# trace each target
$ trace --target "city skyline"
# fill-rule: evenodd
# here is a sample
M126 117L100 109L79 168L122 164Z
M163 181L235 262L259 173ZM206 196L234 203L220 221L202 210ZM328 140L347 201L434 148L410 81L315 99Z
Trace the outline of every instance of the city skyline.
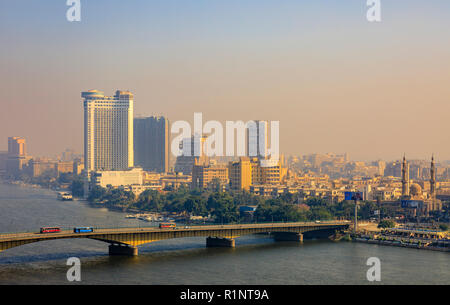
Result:
M450 43L446 29L450 28L450 0L191 0L62 0L44 1L16 0L0 2L0 215L0 285L156 285L155 294L172 303L282 303L300 296L300 285L437 285L450 284L450 143L446 135L450 128Z
M450 145L441 136L450 126L446 117L450 110L449 66L450 43L439 34L449 24L450 4L445 1L432 1L433 5L414 0L405 5L389 2L383 3L383 22L374 25L365 20L365 1L329 1L326 5L288 1L281 5L268 1L242 3L235 1L227 3L199 1L195 3L172 2L168 3L137 1L134 6L104 1L84 4L81 23L70 23L65 20L65 1L57 4L19 1L2 5L0 37L6 42L0 60L2 64L0 99L7 110L1 113L0 137L18 136L27 137L31 155L47 155L57 153L69 147L81 152L83 145L82 116L80 91L94 87L110 93L117 88L133 91L136 103L135 113L147 116L161 114L173 121L191 119L194 112L202 111L206 120L250 120L255 118L280 121L280 150L287 155L332 152L349 153L353 160L399 159L405 151L410 159L426 159L435 152L437 160L450 160ZM105 17L104 11L115 18L115 22ZM7 150L3 141L0 150ZM44 71L47 77L39 77Z

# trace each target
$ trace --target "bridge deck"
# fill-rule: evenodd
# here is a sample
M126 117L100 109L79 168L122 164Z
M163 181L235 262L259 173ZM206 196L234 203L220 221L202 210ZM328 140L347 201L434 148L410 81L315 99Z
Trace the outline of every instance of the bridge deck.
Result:
M29 239L43 239L47 238L52 239L56 237L64 238L83 237L87 237L102 234L138 233L176 232L209 231L225 230L250 229L268 229L269 233L272 229L291 228L306 228L310 229L313 227L317 229L333 226L346 226L350 223L341 221L339 222L325 222L317 223L313 222L301 223L274 223L252 224L213 225L191 226L184 226L173 228L146 227L132 228L99 228L90 233L74 233L73 230L66 230L56 233L42 233L38 232L34 233L20 233L0 234L0 242L9 241Z
M313 231L336 230L345 228L349 226L349 222L341 222L324 222L318 223L314 222L302 223L274 223L252 224L214 225L194 226L185 226L173 228L146 227L140 228L98 228L89 233L74 233L73 230L66 230L56 233L24 233L0 234L0 252L7 249L31 243L42 241L59 239L80 238L85 238L97 240L109 243L113 245L123 245L135 247L144 244L166 239L189 237L219 237L232 239L243 235L270 232L279 233L277 232L303 233Z

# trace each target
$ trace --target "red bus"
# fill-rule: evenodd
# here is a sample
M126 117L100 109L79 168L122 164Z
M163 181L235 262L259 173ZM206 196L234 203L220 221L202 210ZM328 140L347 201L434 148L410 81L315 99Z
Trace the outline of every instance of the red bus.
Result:
M40 229L40 232L41 234L46 233L56 233L61 232L61 229L58 227L44 227Z
M176 224L174 223L160 223L159 226L159 228L176 228Z

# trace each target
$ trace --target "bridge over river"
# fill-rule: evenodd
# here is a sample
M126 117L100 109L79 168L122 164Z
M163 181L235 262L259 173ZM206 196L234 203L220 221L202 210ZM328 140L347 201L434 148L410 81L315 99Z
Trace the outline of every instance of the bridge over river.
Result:
M87 238L101 241L109 243L109 255L137 255L139 245L167 239L190 237L207 237L206 243L207 247L235 247L235 238L245 235L264 233L270 233L276 241L291 241L302 242L304 237L314 237L318 238L330 236L336 231L347 229L351 223L346 221L340 221L338 222L325 222L271 223L249 224L214 225L192 226L184 226L173 228L159 228L155 227L137 228L117 228L113 229L99 228L90 233L74 233L73 230L63 230L57 233L20 233L0 234L0 252L15 247L36 242L60 239Z

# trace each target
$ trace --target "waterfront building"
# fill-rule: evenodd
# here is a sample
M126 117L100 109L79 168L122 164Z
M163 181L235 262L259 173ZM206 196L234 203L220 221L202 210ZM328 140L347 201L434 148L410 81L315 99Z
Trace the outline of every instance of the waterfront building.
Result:
M143 185L143 170L140 168L133 168L133 169L122 171L95 171L91 173L91 181L92 185L104 187L118 187L134 185Z
M80 94L84 99L84 153L85 169L88 173L92 171L97 171L126 170L134 166L133 137L133 93L126 91L117 91L114 96L105 96L103 92L95 90L91 90Z
M21 137L8 137L8 153L6 163L6 170L8 174L15 176L19 175L22 170L28 161L26 150L26 142L25 138Z
M120 186L117 188L122 189L122 190L131 192L137 197L144 192L149 190L158 191L158 192L162 191L162 185L141 185L135 184L137 185L132 185Z
M138 118L134 118L134 157L135 165L141 167L145 170L164 173L169 171L169 121L163 117L155 117Z

